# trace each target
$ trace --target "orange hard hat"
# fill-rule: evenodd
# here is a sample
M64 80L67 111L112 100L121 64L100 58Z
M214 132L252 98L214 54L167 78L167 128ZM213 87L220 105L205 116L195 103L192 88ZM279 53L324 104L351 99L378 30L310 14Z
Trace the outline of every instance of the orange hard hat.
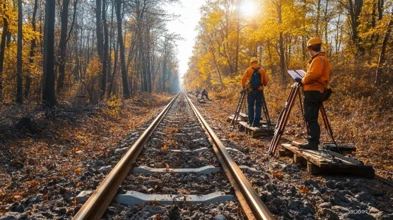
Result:
M256 57L252 57L250 60L250 64L254 62L257 62L258 64L258 59Z
M310 45L322 44L322 42L320 38L318 37L314 37L310 39L307 43L307 47L312 46Z

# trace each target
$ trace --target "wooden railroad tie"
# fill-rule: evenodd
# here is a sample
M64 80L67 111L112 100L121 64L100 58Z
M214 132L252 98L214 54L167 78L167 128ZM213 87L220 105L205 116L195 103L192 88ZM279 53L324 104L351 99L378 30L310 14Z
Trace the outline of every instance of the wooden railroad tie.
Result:
M308 172L313 175L326 173L327 174L336 174L340 173L361 176L373 179L375 172L372 166L363 164L362 162L354 158L348 157L336 152L329 150L324 149L322 150L315 150L299 149L298 147L291 144L281 144L282 148L278 153L279 156L292 156L294 163L296 163L307 166ZM353 148L347 146L344 148Z
M275 124L271 124L270 127L265 121L261 121L261 126L259 127L252 127L249 125L244 121L240 121L239 124L239 130L244 131L249 135L254 138L262 136L270 136L274 134L274 130Z

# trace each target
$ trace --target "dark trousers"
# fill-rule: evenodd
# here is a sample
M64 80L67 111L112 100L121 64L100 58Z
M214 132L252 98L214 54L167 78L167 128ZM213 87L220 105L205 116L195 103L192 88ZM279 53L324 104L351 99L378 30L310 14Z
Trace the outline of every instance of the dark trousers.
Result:
M261 113L262 97L262 91L256 90L251 90L253 91L249 91L247 98L248 104L248 113L249 123L252 125L259 125L261 117ZM255 116L254 113L254 104L255 106Z
M318 118L319 108L320 108L322 104L321 93L318 91L304 91L304 104L305 118L307 126L308 134L309 134L308 141L311 144L319 144L320 138L320 126L318 122Z

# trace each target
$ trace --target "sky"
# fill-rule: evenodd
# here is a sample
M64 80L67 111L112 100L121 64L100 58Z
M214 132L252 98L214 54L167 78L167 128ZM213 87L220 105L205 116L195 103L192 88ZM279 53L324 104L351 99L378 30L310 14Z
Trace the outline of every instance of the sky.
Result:
M171 21L167 26L169 31L179 34L185 40L177 41L178 48L178 52L177 57L179 61L179 67L180 81L182 81L183 76L188 69L188 63L189 59L192 55L193 48L197 34L195 28L198 24L200 17L199 9L205 2L205 0L180 0L180 3L169 6L171 7L168 10L180 16L179 18L174 21Z

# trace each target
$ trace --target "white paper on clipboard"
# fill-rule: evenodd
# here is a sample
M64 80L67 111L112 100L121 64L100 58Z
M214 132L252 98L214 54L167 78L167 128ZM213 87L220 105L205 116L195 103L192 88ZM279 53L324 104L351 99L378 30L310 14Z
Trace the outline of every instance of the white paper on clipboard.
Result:
M306 72L303 70L288 70L288 74L291 75L291 76L293 79L298 78L303 78L305 76Z

